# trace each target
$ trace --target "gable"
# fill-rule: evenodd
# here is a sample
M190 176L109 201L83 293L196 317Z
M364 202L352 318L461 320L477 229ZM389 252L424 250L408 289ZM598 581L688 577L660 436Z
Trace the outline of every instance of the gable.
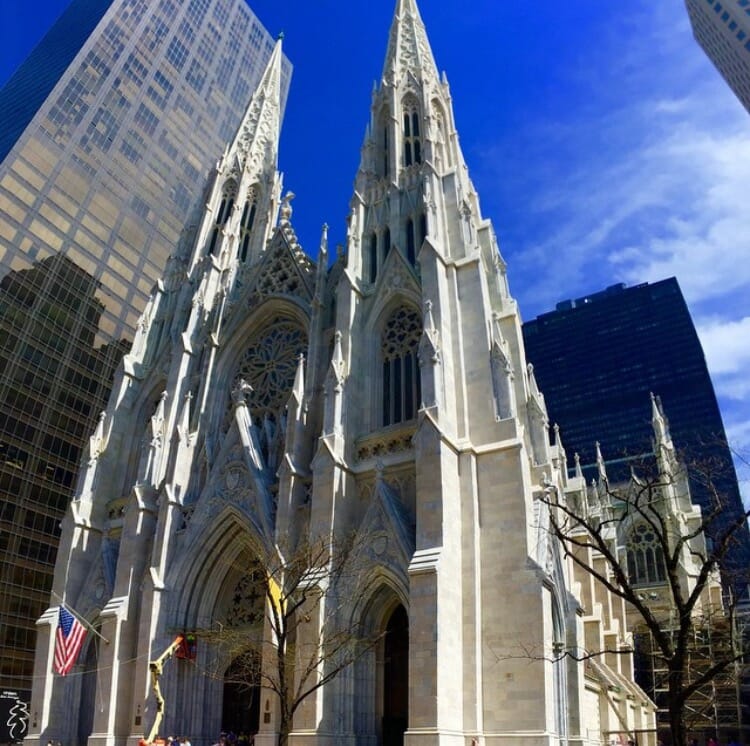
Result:
M313 299L316 265L303 251L290 224L287 223L276 228L266 250L256 266L254 278L248 282L248 306L255 305L260 299L270 296L291 296L299 298L309 304Z

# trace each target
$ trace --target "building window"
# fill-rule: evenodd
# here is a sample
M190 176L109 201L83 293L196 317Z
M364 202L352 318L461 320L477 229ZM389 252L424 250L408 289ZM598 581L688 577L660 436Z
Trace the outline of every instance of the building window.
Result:
M382 254L384 261L390 251L391 247L391 238L390 229L386 227L382 233Z
M226 224L231 214L234 204L234 200L235 188L233 183L226 186L217 212L214 226L211 235L208 253L215 255L220 245L219 236L221 231Z
M141 103L134 117L134 122L138 124L143 132L147 135L152 136L154 133L159 122L158 116L147 106L143 103Z
M377 277L378 264L377 247L377 234L373 232L370 237L368 257L369 263L369 280L372 284L376 281Z
M240 259L244 262L247 258L251 235L257 208L257 204L254 195L251 191L245 204L241 221L239 239L239 247Z
M174 37L170 43L166 53L166 59L178 70L182 70L188 55L187 47Z
M416 266L416 255L419 248L421 248L426 236L426 219L424 214L420 214L416 223L413 219L409 218L406 224L406 258L412 266Z
M247 398L247 405L255 422L262 423L267 416L277 423L288 402L299 363L299 356L308 352L308 341L305 329L296 321L279 317L273 320L250 341L231 380L242 379L251 385L252 389ZM232 406L230 402L227 412L231 418ZM225 433L229 422L225 417Z
M403 118L404 163L407 167L413 164L418 164L422 162L421 147L421 140L419 120L419 115L415 104L405 107Z
M419 314L411 308L401 307L391 314L384 327L381 338L382 370L382 424L385 426L413 419L416 415L421 400L420 380L417 353L419 343L422 333L422 323Z
M375 160L375 168L379 177L388 178L389 174L390 140L390 131L389 133L390 121L388 111L384 109L380 114L376 131L377 133L377 146Z
M416 261L416 241L414 233L414 224L411 218L407 220L406 229L406 241L407 253L406 251L407 259L410 264L414 265Z
M187 83L198 93L200 94L203 88L206 78L206 70L197 59L193 59L187 74L186 79Z
M659 543L655 532L651 526L641 523L634 527L629 536L627 547L627 557L629 580L635 585L644 585L662 583L666 581L666 570L662 548Z

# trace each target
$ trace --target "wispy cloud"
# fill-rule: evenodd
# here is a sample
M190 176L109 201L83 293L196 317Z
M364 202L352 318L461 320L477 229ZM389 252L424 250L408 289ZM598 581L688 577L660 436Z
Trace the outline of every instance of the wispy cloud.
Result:
M676 276L693 313L717 390L730 441L750 452L750 295L750 211L746 205L750 173L750 119L692 37L683 1L671 0L657 3L635 0L624 9L613 34L605 35L569 74L589 87L589 95L573 101L553 119L524 121L512 149L504 142L481 144L478 186L490 213L500 216L498 229L509 266L511 284L526 318L554 307L556 301L598 290L616 282L638 283ZM592 65L595 60L611 59L611 65Z
M750 368L750 315L739 319L725 320L717 317L699 321L697 327L709 368L712 373L717 393L721 398L731 400L732 404L727 406L727 415L737 415L736 404L750 402L750 378L747 373ZM745 427L750 435L750 420L745 412L744 418L738 427Z
M558 121L526 122L519 144L511 154L503 144L485 144L480 173L483 182L495 184L497 214L504 215L509 204L525 225L500 224L513 272L512 280L523 306L538 311L561 296L587 292L615 281L634 283L676 275L690 303L696 305L750 285L750 262L745 262L750 223L745 194L750 178L750 121L690 35L683 4L638 4L630 13L630 36L609 38L607 52L614 64L591 81L590 98L560 113ZM620 97L617 106L598 105L596 86L616 89ZM507 171L514 173L512 191L502 192Z

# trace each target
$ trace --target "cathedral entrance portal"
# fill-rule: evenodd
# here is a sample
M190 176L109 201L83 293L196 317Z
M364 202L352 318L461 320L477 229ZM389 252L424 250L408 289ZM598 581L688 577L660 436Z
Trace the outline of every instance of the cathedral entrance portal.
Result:
M224 679L221 728L223 732L252 735L258 732L259 726L260 698L260 687L256 681L255 676L249 676L248 655L246 654L235 659L227 670Z
M86 744L93 730L94 716L96 708L98 645L99 641L96 636L92 635L88 639L83 658L84 663L81 678L81 693L77 729L77 744Z
M408 681L409 627L407 614L403 606L399 605L392 613L387 625L384 646L383 681L382 746L403 746L404 733L408 726Z

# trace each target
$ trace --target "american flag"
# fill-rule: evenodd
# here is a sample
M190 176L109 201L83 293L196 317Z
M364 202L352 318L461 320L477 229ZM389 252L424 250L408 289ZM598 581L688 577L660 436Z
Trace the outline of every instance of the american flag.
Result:
M86 636L86 630L80 622L64 608L59 607L59 617L56 635L56 642L54 656L54 670L64 677L71 669L76 661Z

